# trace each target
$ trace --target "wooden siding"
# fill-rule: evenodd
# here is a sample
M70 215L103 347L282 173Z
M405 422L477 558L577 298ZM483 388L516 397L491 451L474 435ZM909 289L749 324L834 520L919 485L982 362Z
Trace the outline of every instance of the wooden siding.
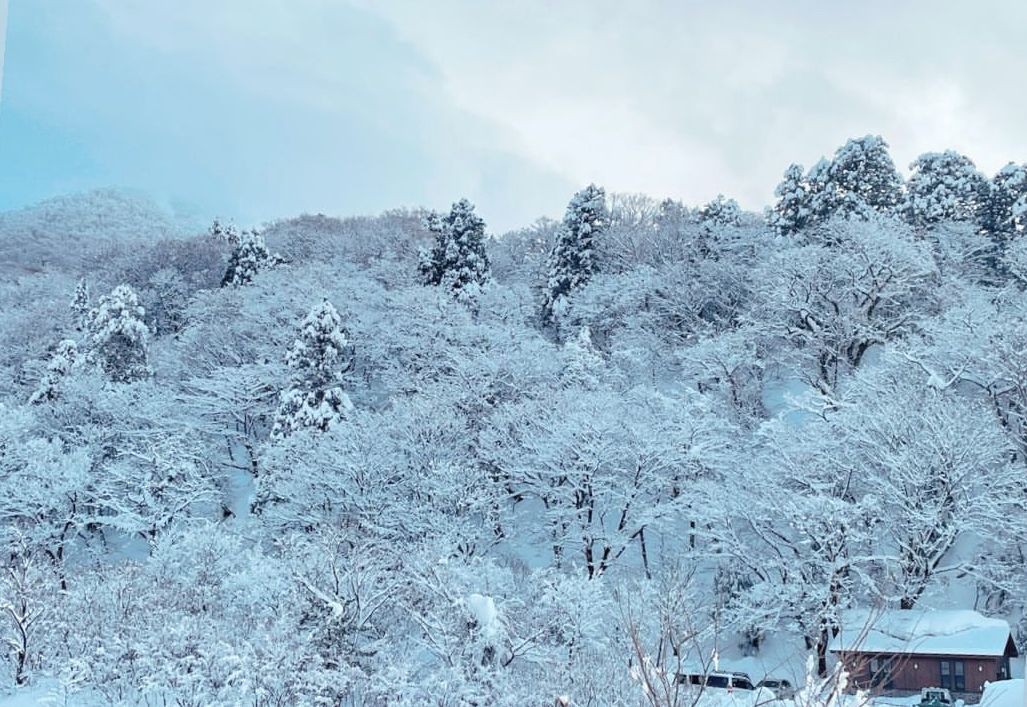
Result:
M916 692L925 687L947 687L954 693L981 693L986 682L993 682L1000 679L1002 666L1008 660L1004 657L984 656L940 656L897 654L870 655L859 653L846 653L839 656L857 686L875 691ZM963 663L964 688L959 691L955 687L951 676L943 686L942 661ZM890 681L874 681L872 666L883 669L888 661L890 661Z

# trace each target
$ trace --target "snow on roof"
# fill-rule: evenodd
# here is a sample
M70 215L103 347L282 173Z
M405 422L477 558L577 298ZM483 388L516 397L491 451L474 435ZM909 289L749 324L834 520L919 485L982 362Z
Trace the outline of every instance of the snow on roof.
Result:
M888 653L934 655L1002 656L1010 639L1010 628L1005 620L987 618L973 610L896 610L877 612L859 610L844 612L842 616L843 629L829 644L829 650L837 652Z

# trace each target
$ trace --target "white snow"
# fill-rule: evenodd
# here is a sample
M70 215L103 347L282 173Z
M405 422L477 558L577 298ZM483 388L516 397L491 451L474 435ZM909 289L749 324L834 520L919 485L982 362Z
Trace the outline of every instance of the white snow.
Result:
M498 613L494 600L491 596L486 596L476 593L471 593L466 600L466 605L479 624L483 635L487 638L493 638L499 633Z
M893 610L884 612L852 611L843 613L844 630L829 644L832 651L847 651L854 650L873 653L914 653L938 655L1003 655L1010 633L1010 627L1005 620L988 618L972 610L948 610L910 611Z
M980 707L1025 707L1024 679L1010 679L987 684L984 690L979 703Z

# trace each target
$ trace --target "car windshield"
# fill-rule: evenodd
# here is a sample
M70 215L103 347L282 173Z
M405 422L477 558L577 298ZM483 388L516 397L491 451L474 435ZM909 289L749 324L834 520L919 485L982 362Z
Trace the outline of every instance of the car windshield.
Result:
M726 676L712 675L707 678L707 686L714 688L729 688L729 678Z

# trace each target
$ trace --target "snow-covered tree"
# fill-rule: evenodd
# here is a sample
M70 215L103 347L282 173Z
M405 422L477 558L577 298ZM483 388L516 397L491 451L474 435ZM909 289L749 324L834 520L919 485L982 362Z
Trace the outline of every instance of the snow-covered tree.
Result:
M980 210L981 231L992 241L992 251L989 260L992 269L1000 273L1004 272L1003 260L1007 250L1014 240L1022 238L1022 232L1027 226L1027 165L1010 162L995 175L989 184L984 205Z
M588 578L599 578L629 553L640 574L649 574L655 546L646 540L684 531L695 496L687 492L696 479L718 467L731 427L709 412L698 397L669 398L645 389L625 393L569 387L538 400L527 400L496 412L495 428L484 432L485 448L491 462L500 469L513 494L541 505L542 524L534 513L528 532L536 535L541 551L547 544L557 567L580 567Z
M435 234L435 243L432 249L423 253L420 269L426 284L446 287L458 295L467 294L484 286L491 278L490 264L486 249L485 221L474 212L474 206L465 198L453 204L449 215L431 214L426 220L426 227Z
M736 201L718 194L716 198L698 209L697 213L700 225L698 236L694 243L695 255L698 260L719 259L727 244L732 240L735 233L742 224L743 213Z
M750 325L735 327L700 339L675 351L675 357L681 367L679 374L681 380L692 384L705 395L719 400L728 417L744 428L751 429L765 420L767 416L764 397L764 390L766 370L769 366L761 352L767 349L767 342L762 340L764 332L758 327Z
M62 590L67 590L66 557L70 548L76 545L87 522L88 489L91 460L86 450L58 437L46 424L49 420L36 408L0 405L0 673L8 667L16 684L24 684L35 671L45 668L59 648L58 631L65 630L59 605Z
M832 183L830 173L832 162L822 156L809 170L806 176L805 185L809 214L806 224L813 225L830 219L836 212L838 206L833 181Z
M663 232L669 239L678 240L684 231L697 225L697 216L695 210L684 205L681 201L667 198L660 202L657 212L653 216L653 227L658 232Z
M93 703L110 705L165 704L229 707L233 705L337 704L355 675L343 666L331 665L312 640L315 617L305 614L304 588L281 557L266 551L228 524L192 523L171 531L155 542L152 555L143 561L94 563L70 590L66 658L62 662L78 668Z
M310 388L321 388L334 384L353 368L354 362L354 349L343 326L341 316L329 300L325 299L313 308L301 323L299 335L285 356L286 363L296 371L296 382Z
M75 321L77 331L84 331L88 326L90 307L88 286L85 278L81 278L78 282L70 305Z
M800 230L805 226L811 214L808 188L802 165L793 163L785 171L782 180L775 189L774 193L778 201L768 213L767 220L768 224L784 236Z
M669 225L663 216L664 209L660 202L642 194L630 194L614 193L609 195L609 223L600 242L595 244L594 267L598 270L611 273L625 272L635 267L663 263L682 250L682 243L676 232L672 235L669 228L660 231L660 222ZM548 255L555 243L551 243L547 251Z
M595 239L607 228L609 215L606 205L606 195L602 187L592 184L574 195L567 208L559 235L548 261L548 278L543 295L542 312L542 323L551 323L556 310L565 305L567 297L591 278L595 270Z
M280 397L280 402L271 433L272 440L281 439L301 429L324 431L346 418L352 408L350 397L337 386L319 391L309 391L293 388L283 391Z
M46 368L38 386L28 400L32 403L43 403L54 400L60 396L60 383L81 360L75 340L65 339L59 342L50 359L47 363Z
M506 233L489 241L489 254L493 276L499 283L510 287L520 285L530 285L539 279L545 262L554 242L560 222L544 217L537 220L527 227Z
M8 556L24 550L38 551L59 564L63 561L66 547L87 523L85 513L89 498L89 474L92 461L86 448L59 437L46 427L45 420L35 408L0 406L0 555Z
M867 581L868 568L866 559L875 535L873 508L867 509L853 492L844 447L815 423L797 428L786 419L776 419L761 428L750 453L745 481L719 496L717 504L702 505L700 521L711 556L731 573L744 576L744 590L725 594L721 620L743 631L752 626L783 629L803 637L807 648L815 654L820 675L827 670L827 647L840 610L851 604Z
M33 408L55 420L68 447L88 450L90 454L88 496L79 506L85 513L87 526L121 538L131 537L151 541L170 526L191 518L208 518L219 510L217 480L211 472L211 450L197 431L198 426L189 406L174 398L165 381L158 382L151 378L128 385L110 386L99 373L86 371L65 381L60 399L43 409Z
M91 348L89 354L101 367L106 375L115 382L130 382L142 379L150 375L150 369L148 364L149 330L143 320L144 308L140 306L135 291L127 285L119 285L108 295L101 297L96 308L90 312L89 332Z
M1018 281L1021 287L1027 287L1027 238L1016 238L1006 250L1003 260L1003 267L1010 275Z
M1023 232L1027 226L1027 189L1025 193L1020 195L1014 203L1012 207L1012 221L1018 234Z
M998 292L989 287L969 287L961 293L961 299L944 311L922 323L925 339L910 343L908 354L912 360L919 362L925 375L933 386L963 385L983 396L1017 451L1016 458L1022 464L1027 458L1027 310L1022 293L1015 287Z
M861 371L841 397L840 410L826 421L846 452L846 462L839 467L839 476L850 475L853 493L864 498L864 506L875 511L881 527L878 556L886 558L887 579L881 580L880 593L904 609L912 608L936 577L973 569L982 547L969 545L985 539L996 548L1027 531L1027 515L1022 494L1022 468L1010 463L1013 444L981 400L962 396L954 389L927 378L917 366L899 355L889 354L874 368ZM984 578L988 571L976 569Z
M868 135L861 138L850 139L837 150L828 170L828 186L833 195L834 207L844 214L861 214L866 207L884 213L892 213L902 201L903 182L888 152L888 144L879 136Z
M775 252L764 265L763 276L754 279L759 293L759 320L794 342L803 370L800 374L816 389L830 396L843 372L858 367L871 347L892 340L914 330L918 317L926 319L935 269L928 246L914 237L908 226L899 221L876 218L870 221L834 220L822 226L821 233L828 244L809 243Z
M983 212L982 225L986 230L997 233L1016 230L1016 205L1021 202L1027 191L1027 165L1010 162L1001 169L991 180L987 196L987 202Z
M950 150L942 153L925 153L912 162L909 167L912 173L906 185L906 194L902 209L906 219L917 226L929 226L941 221L974 221L987 194L988 185L987 180L977 169L970 158Z
M215 218L208 232L212 237L225 242L230 246L234 248L239 246L242 240L242 236L236 226L232 223L222 224L219 218Z
M352 406L349 397L339 385L343 378L353 367L354 351L343 326L339 313L326 298L311 310L301 323L299 335L286 354L286 363L294 372L291 386L281 394L281 401L271 434L273 439L280 439L301 429L326 430L346 417Z
M44 667L55 651L61 616L59 584L53 561L37 550L24 549L0 556L0 649L3 661L15 685L25 685L34 671Z
M718 193L717 197L700 208L698 214L700 221L713 226L740 226L742 213L737 202L733 199L728 198Z
M767 223L783 234L793 233L811 225L823 223L834 217L869 219L876 213L888 215L895 213L903 200L903 182L888 152L888 144L879 136L868 136L850 139L836 151L832 160L820 159L803 178L801 165L793 164L786 170L782 181L774 191L779 200L768 215Z
M250 283L258 272L273 266L279 261L278 257L272 254L266 245L262 234L254 230L244 231L239 235L237 244L234 245L226 270L221 282L221 286L240 286Z
M162 268L152 274L140 292L140 296L147 313L147 323L153 335L157 337L178 332L184 324L184 313L192 292L189 284L175 268Z
M922 232L922 237L931 244L939 274L940 282L946 286L947 295L957 300L962 296L961 289L965 286L972 287L976 284L996 284L995 269L997 261L994 242L975 222L947 220L935 223ZM1007 250L1006 257L1001 260L1000 267L1004 267L1011 273L1008 257L1011 253Z

